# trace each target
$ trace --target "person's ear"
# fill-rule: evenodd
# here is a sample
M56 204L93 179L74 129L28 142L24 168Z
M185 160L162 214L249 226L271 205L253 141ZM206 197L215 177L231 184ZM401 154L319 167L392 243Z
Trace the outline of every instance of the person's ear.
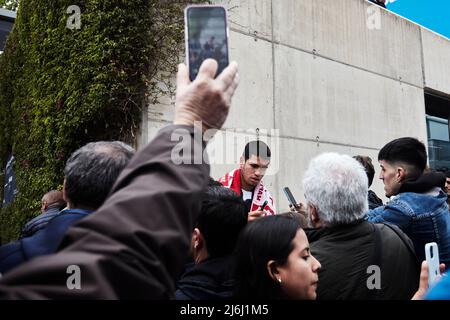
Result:
M402 167L398 167L397 170L397 182L399 183L404 181L406 177L406 170Z
M310 212L311 217L311 221L313 224L317 224L320 220L317 210L314 205L308 204Z
M49 206L49 203L48 202L44 200L43 203L43 207L45 212L48 208Z
M244 166L245 162L245 160L243 156L241 156L240 159L240 169L242 170Z
M192 245L194 250L197 251L200 249L203 243L203 241L201 233L199 229L197 228L195 228L192 234Z
M278 265L274 260L269 260L271 261L267 262L267 271L270 277L275 281L279 283L283 283L282 282L280 271Z
M66 179L64 179L62 191L64 201L67 203L65 204L69 204L69 199L67 198L66 189Z

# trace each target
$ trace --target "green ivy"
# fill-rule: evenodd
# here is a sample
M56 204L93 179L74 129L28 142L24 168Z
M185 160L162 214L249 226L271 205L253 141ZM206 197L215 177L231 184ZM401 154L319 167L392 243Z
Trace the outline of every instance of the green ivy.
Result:
M0 163L3 169L6 162L8 148L12 147L16 160L16 171L19 193L14 202L0 211L0 239L3 243L17 238L24 223L38 213L40 200L43 194L52 189L61 188L65 161L72 152L89 141L108 140L120 140L133 144L141 119L141 108L150 101L154 102L162 95L160 81L167 81L174 72L184 46L183 11L185 4L199 1L135 0L21 0L17 14L17 19L7 42L4 54L0 56ZM72 4L81 8L81 28L70 30L66 25L71 14L65 11Z

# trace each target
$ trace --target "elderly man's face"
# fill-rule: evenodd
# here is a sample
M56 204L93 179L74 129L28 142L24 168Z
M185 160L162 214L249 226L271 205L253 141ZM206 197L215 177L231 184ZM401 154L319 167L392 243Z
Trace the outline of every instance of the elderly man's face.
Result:
M397 166L394 166L383 160L379 161L381 169L379 179L383 180L385 193L388 198L394 195L398 194L401 186L401 181Z

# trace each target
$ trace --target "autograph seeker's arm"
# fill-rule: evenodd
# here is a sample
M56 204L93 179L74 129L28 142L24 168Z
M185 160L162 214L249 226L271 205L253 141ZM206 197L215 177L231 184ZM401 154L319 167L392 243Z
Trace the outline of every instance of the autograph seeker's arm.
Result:
M218 64L213 60L206 60L201 66L198 77L191 84L186 66L180 64L177 80L176 110L174 124L162 129L155 139L134 157L117 181L110 196L99 210L73 226L66 235L58 253L37 258L13 270L0 280L0 294L1 298L33 299L56 298L109 299L130 298L165 299L173 297L175 278L181 270L187 256L191 231L199 210L200 196L209 178L209 166L205 164L175 164L172 160L172 149L181 144L191 148L193 143L202 145L186 150L203 150L206 145L197 139L189 141L171 141L172 132L180 130L194 134L194 121L202 121L204 129L221 128L228 114L232 97L238 84L237 63L231 63L218 78L214 79ZM81 289L70 290L67 285L70 280L67 271L71 264L79 268Z

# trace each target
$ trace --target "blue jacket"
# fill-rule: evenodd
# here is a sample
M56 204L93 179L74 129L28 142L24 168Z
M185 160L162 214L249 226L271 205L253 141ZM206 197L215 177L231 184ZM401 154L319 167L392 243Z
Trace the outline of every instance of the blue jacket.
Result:
M82 218L91 213L91 211L76 209L68 209L62 211L48 223L46 227L37 232L30 237L27 237L15 242L8 243L0 247L0 273L5 273L19 265L37 256L54 253L57 249L67 229Z
M28 237L32 236L33 234L42 229L45 228L50 221L51 220L60 213L60 204L52 204L54 205L50 205L46 211L38 216L32 219L26 223L22 230L21 238Z
M369 211L366 218L370 222L384 222L396 225L412 240L415 248L416 254L422 262L425 258L424 248L426 243L433 242L438 243L440 262L450 266L450 218L449 209L447 203L447 196L440 188L434 188L434 194L424 193L405 192L398 195L386 205Z

